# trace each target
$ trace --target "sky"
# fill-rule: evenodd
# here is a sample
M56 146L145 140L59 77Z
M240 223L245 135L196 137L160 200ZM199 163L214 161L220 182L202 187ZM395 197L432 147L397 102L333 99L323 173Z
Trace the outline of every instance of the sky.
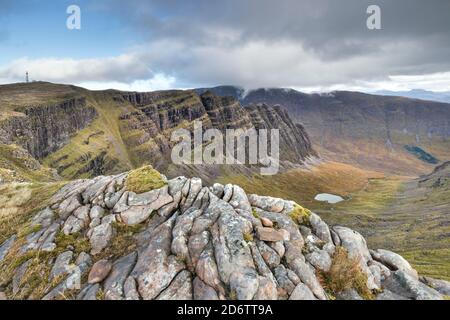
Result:
M450 91L450 0L339 0L229 0L225 1L211 0L178 1L174 0L0 0L0 83L22 82L28 70L31 79L78 85L92 89L114 88L124 90L149 91L163 89L205 87L220 85L237 85L246 89L280 87L309 91L353 90L363 91L424 89L434 91ZM381 10L381 30L369 30L366 26L368 5L378 5ZM81 30L69 30L66 25L69 15L66 11L70 5L77 5L81 11Z

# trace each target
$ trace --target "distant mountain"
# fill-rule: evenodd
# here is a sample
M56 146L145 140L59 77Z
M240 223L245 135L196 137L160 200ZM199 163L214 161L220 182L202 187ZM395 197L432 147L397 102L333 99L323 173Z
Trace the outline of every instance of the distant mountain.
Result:
M441 102L446 103L450 103L450 92L438 92L428 91L420 89L416 89L408 91L388 91L384 90L375 92L377 95L396 96L400 96L409 98L425 100Z
M227 86L209 89L219 95L226 94L238 99L243 106L263 103L270 105L282 105L287 109L294 120L304 125L318 151L327 159L355 164L368 168L392 173L409 175L428 172L432 165L404 149L406 146L418 147L432 156L443 161L450 159L450 104L401 97L374 95L357 92L338 91L329 93L306 94L295 90L278 88L252 90L247 92L240 88Z
M245 89L241 88L242 87L227 85L229 86L219 86L211 88L198 88L194 90L200 95L208 91L210 91L219 96L230 96L238 100L241 100L245 94Z

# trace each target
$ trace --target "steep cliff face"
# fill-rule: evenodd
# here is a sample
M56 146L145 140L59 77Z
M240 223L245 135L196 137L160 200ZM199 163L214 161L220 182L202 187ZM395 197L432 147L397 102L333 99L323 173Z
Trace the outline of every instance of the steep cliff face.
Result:
M294 124L287 112L287 110L279 106L269 107L264 104L260 104L256 105L250 105L246 108L250 114L251 120L256 129L280 129L280 140L283 141L283 158L292 162L303 161L308 157L312 157L317 155L313 149L311 142L307 133L303 126L299 123Z
M309 134L314 145L322 156L329 159L358 165L391 173L404 174L416 174L425 173L431 170L433 164L426 163L405 150L405 145L419 147L435 157L444 161L450 158L450 104L397 97L380 96L354 92L339 91L326 94L307 94L289 89L260 89L244 92L241 88L233 87L218 87L209 89L218 94L226 94L231 95L237 99L245 106L260 103L265 103L269 105L281 105L287 109L292 119L303 124ZM197 89L201 92L207 89Z
M213 128L217 128L221 130L232 129L241 129L245 130L254 127L249 114L240 104L237 100L231 97L220 97L210 92L206 92L200 96Z
M15 111L20 113L19 115L6 118L0 122L0 143L9 144L15 143L27 149L31 155L37 159L41 159L60 148L70 140L71 136L91 123L97 115L96 110L92 107L88 106L84 97L67 100L59 104L17 108Z
M0 235L0 294L10 299L145 300L323 300L333 299L354 300L370 299L387 300L441 300L449 294L450 283L429 278L419 278L417 271L401 256L388 250L369 250L366 241L358 232L342 226L329 226L317 215L292 201L253 194L248 195L240 186L215 184L210 187L204 186L202 179L179 177L169 180L149 167L115 176L104 176L89 180L77 180L66 185L46 200L41 200L41 210L12 220L5 219Z
M144 93L122 93L121 97L132 104L145 114L149 118L152 120L160 131L166 130L175 127L185 121L192 121L201 118L205 112L204 107L199 96L190 91L163 91Z
M166 168L170 162L170 153L172 145L170 141L171 133L175 128L189 128L195 120L202 121L206 127L211 125L206 118L206 113L200 97L188 91L166 91L162 92L142 93L122 93L114 99L119 100L123 100L132 104L135 108L127 113L122 114L120 118L121 133L125 143L128 147L134 163L137 166L147 163L152 163L155 167L162 168Z
M133 104L137 110L121 115L122 131L125 142L130 148L137 165L150 162L159 169L166 170L170 163L170 153L173 145L170 141L171 134L174 129L183 128L193 130L193 121L201 121L204 129L215 128L223 132L227 129L240 129L247 130L252 128L261 129L280 129L280 138L281 160L299 164L303 163L307 158L316 156L305 130L301 125L295 125L289 117L286 111L280 107L256 106L247 109L242 107L238 101L231 97L220 97L208 92L199 95L193 91L166 91L150 93L124 93L116 97L116 101L122 99Z

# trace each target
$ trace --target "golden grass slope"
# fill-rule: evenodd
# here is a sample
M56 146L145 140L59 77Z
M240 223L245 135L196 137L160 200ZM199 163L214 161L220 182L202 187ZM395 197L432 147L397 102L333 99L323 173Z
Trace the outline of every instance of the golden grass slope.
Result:
M90 173L87 167L90 161L94 161L100 157L104 164L109 169L107 173L118 173L132 169L133 165L129 155L128 150L122 139L119 122L120 115L132 106L125 104L119 104L113 100L111 96L103 92L87 92L86 97L89 105L93 106L97 111L99 116L86 128L78 132L70 141L67 145L53 153L44 159L44 163L49 166L57 169L61 176L70 179L91 177L92 173Z
M343 197L347 197L359 191L367 186L369 179L376 178L383 178L384 174L372 171L366 171L350 165L336 162L325 162L311 168L300 168L287 171L274 176L247 175L241 174L236 175L228 174L222 176L218 179L220 183L231 183L239 185L248 193L284 198L293 200L311 209L315 209L321 204L313 199L319 193L332 193Z
M27 151L20 147L15 145L8 145L0 144L0 184L4 183L19 182L39 182L37 181L45 182L56 181L60 179L55 170L49 168L42 165L30 155Z
M443 188L431 189L425 186L421 186L416 179L412 180L395 177L389 177L384 179L371 180L367 188L352 195L350 200L334 205L322 205L321 209L316 210L327 223L345 225L360 231L366 238L371 248L385 248L397 252L406 258L421 274L450 280L450 188Z

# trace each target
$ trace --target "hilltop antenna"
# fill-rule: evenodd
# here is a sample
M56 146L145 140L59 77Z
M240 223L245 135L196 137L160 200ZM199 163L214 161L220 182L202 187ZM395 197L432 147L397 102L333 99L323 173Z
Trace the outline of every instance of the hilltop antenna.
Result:
M26 75L26 83L29 83L29 74L27 70Z

